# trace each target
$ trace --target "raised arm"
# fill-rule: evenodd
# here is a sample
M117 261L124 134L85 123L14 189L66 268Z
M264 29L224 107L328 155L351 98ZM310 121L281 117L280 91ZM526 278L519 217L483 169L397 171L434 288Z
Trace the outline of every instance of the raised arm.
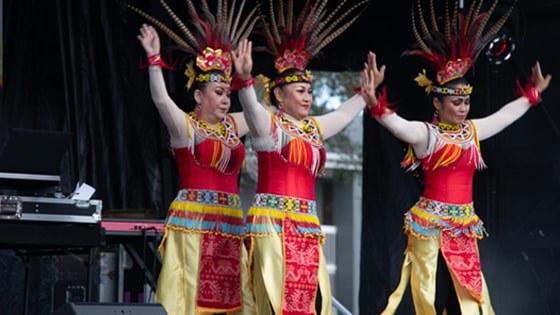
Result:
M376 86L371 79L374 75L370 68L368 71L364 70L362 74L362 92L361 94L373 115L377 121L396 137L400 140L412 145L417 157L423 157L426 153L428 148L429 136L428 129L425 123L417 121L409 121L401 117L386 107L385 101L378 101L376 93Z
M425 156L427 151L429 138L428 129L425 123L418 121L411 121L404 119L395 113L391 113L381 117L376 117L376 120L397 138L400 140L410 144L413 146L416 156L421 157Z
M187 134L185 117L185 113L181 110L169 96L166 89L161 67L160 65L149 65L149 74L150 90L152 98L160 115L166 126L170 136L171 147L182 147L187 145L189 140ZM148 57L160 55L160 41L156 31L153 27L144 24L140 30L140 34L138 38L146 52Z
M525 114L532 105L528 97L523 96L507 104L494 113L486 117L479 119L474 119L473 122L477 128L479 139L484 140L489 138L500 132ZM548 86L551 79L551 75L543 76L540 68L540 64L537 62L532 69L531 82L538 91L538 93L542 93Z
M361 95L355 95L342 104L338 109L329 113L316 117L316 119L319 123L322 131L323 139L327 139L336 134L346 127L365 107L367 96L363 95L368 89L375 93L375 89L383 82L385 70L385 66L384 65L378 68L376 61L376 55L369 51L367 63L364 63L364 69L361 76Z
M525 97L521 97L507 104L494 113L486 117L472 120L477 129L479 138L481 141L489 138L500 132L525 114L531 106L527 98Z
M363 110L366 104L363 98L359 95L355 95L343 103L335 110L323 115L315 117L320 126L323 138L325 140L335 135L347 126L356 116L359 112Z
M253 136L261 137L270 135L270 130L271 126L270 119L270 115L262 104L259 103L253 86L249 85L239 90L238 95L240 102L242 106L245 119L250 131ZM251 80L251 74L253 63L251 54L252 48L252 42L245 39L239 43L239 47L233 52L233 60L237 75L241 80L246 81Z

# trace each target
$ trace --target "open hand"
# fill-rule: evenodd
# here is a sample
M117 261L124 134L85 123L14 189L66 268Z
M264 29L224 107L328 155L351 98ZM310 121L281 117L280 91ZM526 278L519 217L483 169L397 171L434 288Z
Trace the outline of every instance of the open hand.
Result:
M549 74L544 77L541 71L540 63L537 61L533 67L532 66L531 80L534 85L541 93L548 88L549 85L551 80L552 76Z
M384 80L385 69L386 69L385 65L378 67L376 59L376 54L370 51L368 54L367 60L367 64L365 64L365 66L368 70L372 71L374 84L375 84L375 88L379 87Z
M155 28L144 23L140 29L140 33L137 37L141 43L148 57L149 56L156 55L160 53L160 40L156 31Z
M245 80L250 79L253 65L253 62L251 54L252 50L252 42L244 38L239 44L236 50L232 54L234 66L237 74L241 79Z
M361 95L366 103L368 107L374 107L377 103L375 77L374 70L368 68L367 63L361 73L361 86L360 84Z

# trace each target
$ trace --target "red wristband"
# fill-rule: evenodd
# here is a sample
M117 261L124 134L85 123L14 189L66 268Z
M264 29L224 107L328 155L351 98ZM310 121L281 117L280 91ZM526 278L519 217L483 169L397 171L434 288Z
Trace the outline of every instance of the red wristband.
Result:
M141 65L141 68L146 68L150 66L159 66L162 68L170 70L174 70L176 68L172 65L168 65L158 52L149 56L148 57L147 63Z
M371 117L376 118L380 118L396 111L396 109L393 104L390 103L388 99L388 94L386 86L385 85L377 95L377 104L374 105L373 108L370 108L370 113Z
M532 82L528 82L524 85L525 86L521 85L520 80L516 81L516 85L518 94L521 96L527 97L528 100L531 106L535 106L542 101L541 96L541 92L536 88Z
M237 74L234 74L230 87L231 91L238 91L242 89L253 85L254 84L254 80L252 77L248 79L245 80L240 78Z

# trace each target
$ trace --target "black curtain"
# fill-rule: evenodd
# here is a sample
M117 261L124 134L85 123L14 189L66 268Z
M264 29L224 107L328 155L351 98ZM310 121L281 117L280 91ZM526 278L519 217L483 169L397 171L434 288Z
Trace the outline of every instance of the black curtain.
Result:
M497 136L482 143L482 152L489 168L475 176L474 193L475 206L480 217L484 220L491 237L480 242L483 269L497 314L560 314L560 304L557 299L560 288L560 269L557 262L560 257L560 232L557 227L560 217L558 192L560 192L560 110L557 105L560 96L558 82L554 81L545 94L543 102ZM386 305L387 299L398 283L406 240L402 230L403 214L417 200L422 190L421 177L405 173L398 165L404 154L405 146L369 117L365 117L364 140L363 216L360 297L360 314L378 314ZM474 70L475 78L470 78L475 88L471 103L471 118L482 117L495 111L515 97L514 83L517 78L527 78L532 64L538 59L546 73L552 73L556 80L560 75L560 66L557 56L559 36L552 31L560 26L557 17L560 12L560 1L518 1L506 28L516 39L517 49L512 60L499 67L491 66L482 55ZM385 13L369 20L372 38L368 43L388 65L387 81L392 99L398 101L399 113L408 119L429 121L433 111L429 100L412 80L423 65L413 58L399 58L400 53L413 41L409 28L411 1L376 6L373 10ZM397 314L415 314L408 289ZM504 10L511 2L504 1L497 10ZM375 31L388 29L392 32Z
M173 196L176 184L166 131L150 98L147 71L140 68L144 53L136 37L142 20L113 0L91 1L23 1L5 0L4 5L5 87L0 115L0 125L3 131L13 127L67 131L73 134L72 146L62 165L64 191L72 191L76 182L86 182L98 189L94 198L103 199L105 212L121 210L162 217L169 201ZM181 86L180 73L172 73L167 76L168 89L180 105L186 91ZM147 1L133 3L158 17L164 17L158 4ZM177 59L179 55L166 53L169 60ZM170 46L164 38L163 47Z

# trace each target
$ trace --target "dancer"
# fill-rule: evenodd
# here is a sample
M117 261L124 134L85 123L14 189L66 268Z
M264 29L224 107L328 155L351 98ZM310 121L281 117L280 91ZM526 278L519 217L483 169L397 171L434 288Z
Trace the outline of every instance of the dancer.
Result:
M147 53L149 65L150 88L153 100L168 130L179 172L181 189L170 206L166 220L164 236L159 248L163 260L157 286L156 300L164 306L168 314L196 314L231 313L254 314L254 303L248 284L247 253L242 241L244 234L243 214L238 193L238 177L244 157L244 147L239 138L249 131L241 113L227 114L230 107L230 88L232 64L231 51L241 39L247 38L256 22L255 8L239 23L244 8L244 0L240 6L230 5L228 11L228 1L219 0L217 14L212 14L204 0L200 9L187 0L188 16L193 27L188 28L162 0L163 7L173 19L186 38L182 38L162 23L137 8L129 6L133 10L143 16L169 36L180 48L196 59L187 65L186 74L188 78L187 87L191 90L196 105L193 112L185 113L171 99L166 90L161 68L167 66L160 56L160 43L157 32L152 26L143 25L138 38Z
M402 165L411 169L420 166L424 174L425 186L421 199L405 214L404 226L408 239L399 285L389 298L387 307L382 314L394 314L404 293L409 279L416 313L424 315L444 313L445 304L436 302L436 276L448 269L458 304L457 311L447 307L447 314L494 314L486 284L481 269L477 241L485 235L483 224L474 211L472 200L472 182L475 169L485 168L478 143L495 135L518 119L531 108L540 102L540 95L549 85L551 76L543 77L538 63L533 67L530 81L519 89L521 97L507 104L495 113L484 118L466 120L471 105L470 98L473 88L464 77L475 61L481 50L495 36L510 14L511 9L484 32L496 3L486 12L480 12L483 0L473 2L466 16L454 9L452 15L445 13L443 33L439 31L432 1L430 6L432 28L429 32L419 3L417 13L413 13L413 27L417 48L406 53L422 57L434 67L435 76L424 70L415 80L432 98L435 109L434 119L431 123L405 120L387 108L387 102L374 100L377 104L372 111L377 121L399 139L411 144ZM420 33L416 24L416 14L419 18Z
M326 1L320 1L313 5L313 1L305 1L304 8L296 18L293 11L293 1L289 0L285 3L280 2L276 11L271 7L270 23L265 23L268 47L274 53L277 76L266 84L264 100L269 100L276 108L276 112L269 112L258 102L251 77L252 65L251 42L243 41L234 54L234 65L241 82L239 96L251 133L251 140L258 157L258 176L257 193L248 214L247 223L253 289L258 314L332 314L330 285L321 245L323 240L315 198L315 188L316 178L323 168L326 157L324 141L342 130L365 106L365 98L374 98L375 88L383 81L384 67L377 68L375 55L370 53L362 77L361 88L363 94L371 94L370 97L356 95L345 102L336 111L320 116L312 117L308 114L312 103L312 74L306 68L309 61L323 47L351 25L364 1L348 7L345 0L330 15L325 12Z

